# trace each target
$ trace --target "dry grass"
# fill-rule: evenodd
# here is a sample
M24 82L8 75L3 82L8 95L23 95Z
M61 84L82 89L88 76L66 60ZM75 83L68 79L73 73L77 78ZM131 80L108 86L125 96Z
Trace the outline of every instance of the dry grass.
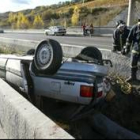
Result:
M62 7L57 10L59 14L60 13L64 13L69 11L68 10L71 8L74 8L76 6L80 8L83 7L88 7L88 9L95 10L96 12L96 9L100 9L105 8L106 10L102 11L104 10L99 10L95 13L87 15L89 16L82 17L82 21L81 22L93 23L94 26L104 26L108 24L108 22L109 22L116 16L122 12L127 5L128 7L128 4L129 0L93 0L95 1L87 2L84 4L80 3L80 4L68 6Z
M95 0L95 1L87 3L86 5L89 7L94 7L92 8L99 7L110 7L115 6L124 5L128 4L128 0Z
M94 21L94 26L98 26L101 25L99 26L107 25L109 21L111 21L114 17L120 13L121 13L124 8L120 7L118 7L114 9L110 9L110 10L103 13L99 16L98 17L97 19L95 16Z
M0 47L0 54L22 54L24 53L20 51L15 49L16 48L8 47Z
M90 8L106 7L120 6L127 5L128 5L129 0L93 0L95 1L88 2L84 4L83 3L75 5L68 6L62 7L58 9L58 12L67 12L70 8L74 8L76 6L80 8L84 6Z

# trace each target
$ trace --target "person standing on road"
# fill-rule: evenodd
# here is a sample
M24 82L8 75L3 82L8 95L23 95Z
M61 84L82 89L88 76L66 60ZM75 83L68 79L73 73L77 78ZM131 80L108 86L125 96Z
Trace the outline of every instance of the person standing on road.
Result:
M113 34L113 50L111 51L115 52L118 51L122 51L124 46L126 45L126 41L129 34L129 28L128 30L126 25L121 23L122 24L119 24Z
M86 27L85 22L82 27L83 31L83 35L86 36Z
M93 35L94 27L93 29L93 24L90 24L90 35Z
M130 52L130 48L132 47L131 58L131 76L125 81L130 82L134 82L138 81L136 76L137 74L138 67L138 63L140 56L140 17L138 20L138 23L133 26L130 31L130 33L128 37L125 50L125 54L128 54Z

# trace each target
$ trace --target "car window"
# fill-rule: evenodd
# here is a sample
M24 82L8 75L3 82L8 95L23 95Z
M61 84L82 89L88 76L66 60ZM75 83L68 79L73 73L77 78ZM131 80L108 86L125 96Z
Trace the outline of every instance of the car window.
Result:
M64 29L64 27L62 26L58 26L59 29Z
M52 26L48 28L51 30L61 29L65 29L65 27L61 26Z
M51 27L48 29L53 30L54 27Z

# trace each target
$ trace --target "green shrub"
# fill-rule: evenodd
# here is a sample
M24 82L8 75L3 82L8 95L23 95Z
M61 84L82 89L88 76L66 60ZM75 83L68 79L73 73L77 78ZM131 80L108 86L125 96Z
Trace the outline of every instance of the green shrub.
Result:
M96 15L102 12L110 11L109 10L109 8L105 8L99 7L100 8L95 8L91 9L91 14Z

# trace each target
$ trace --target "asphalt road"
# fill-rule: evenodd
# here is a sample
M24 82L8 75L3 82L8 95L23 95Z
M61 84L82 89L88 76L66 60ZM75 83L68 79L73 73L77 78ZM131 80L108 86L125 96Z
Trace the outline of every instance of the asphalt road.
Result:
M112 46L112 37L98 37L92 36L94 37L85 36L87 37L79 36L74 35L76 36L69 35L65 36L47 36L44 34L37 34L33 33L28 34L22 33L3 33L5 34L0 34L0 37L10 38L17 39L27 40L40 41L44 39L49 38L57 40L59 43L64 44L70 45L87 46L96 46L98 48L103 49L107 49L111 50Z

